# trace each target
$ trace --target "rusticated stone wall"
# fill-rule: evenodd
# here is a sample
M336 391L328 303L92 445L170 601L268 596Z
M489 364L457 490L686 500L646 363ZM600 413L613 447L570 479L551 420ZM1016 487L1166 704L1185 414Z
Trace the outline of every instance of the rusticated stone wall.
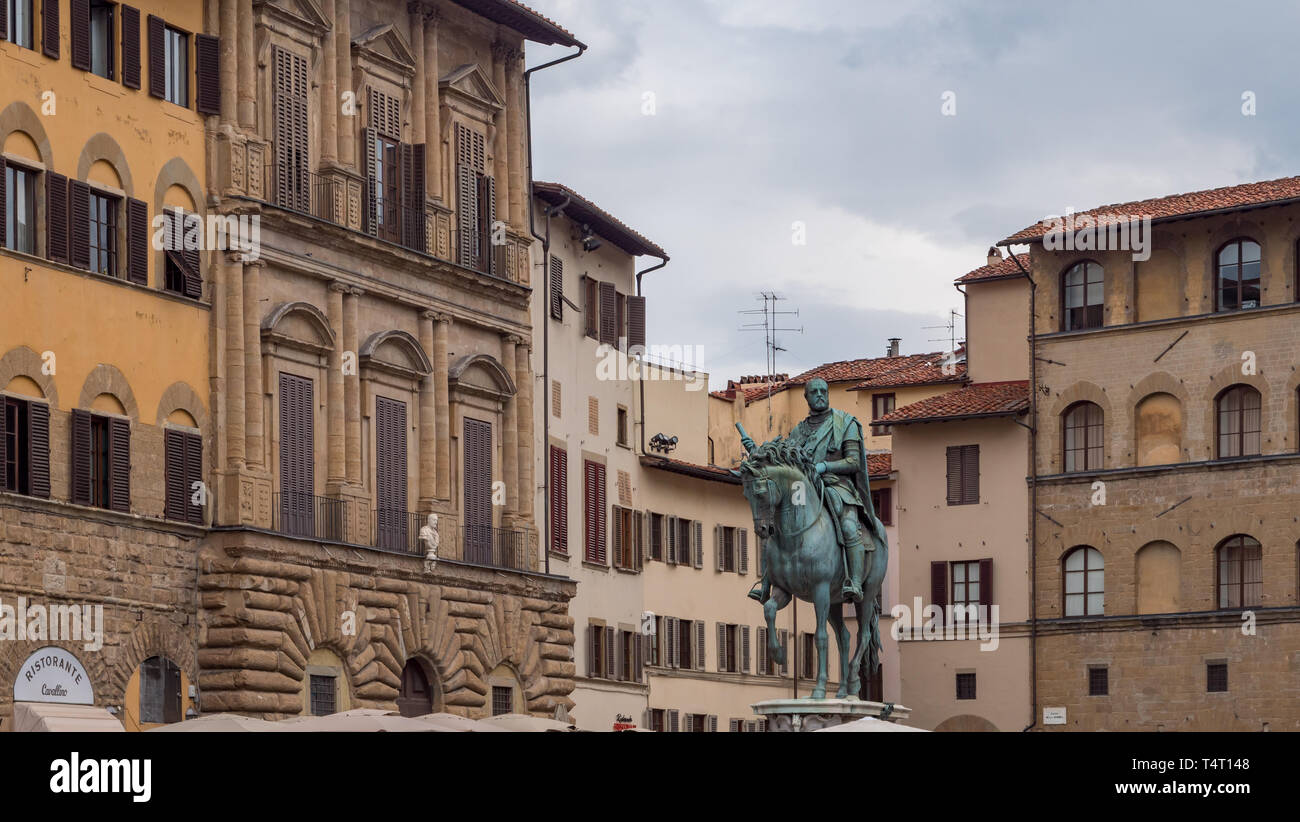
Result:
M447 560L431 563L417 557L341 548L249 529L231 529L212 532L200 552L199 680L203 712L235 711L274 720L303 713L308 659L316 649L327 648L341 659L354 707L394 708L406 660L417 658L435 675L442 709L475 718L490 715L488 674L503 663L516 673L528 712L549 717L559 705L572 708L574 623L566 611L577 586L572 580L465 565Z

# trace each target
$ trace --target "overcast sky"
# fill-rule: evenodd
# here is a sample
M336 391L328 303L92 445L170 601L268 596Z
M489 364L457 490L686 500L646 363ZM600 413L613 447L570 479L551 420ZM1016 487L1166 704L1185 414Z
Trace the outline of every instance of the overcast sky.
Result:
M666 249L673 261L645 278L650 343L701 346L712 384L766 369L762 334L739 331L760 290L776 291L801 313L784 321L805 331L782 334L778 370L794 373L827 361L882 354L888 337L901 336L903 353L941 350L948 310L962 307L952 279L984 263L988 246L1047 214L1300 173L1300 112L1295 43L1300 6L1278 2L1119 2L1051 3L818 0L524 0L590 46L581 58L533 75L535 176L568 184ZM530 67L565 52L530 44ZM1256 114L1243 115L1243 93L1252 92ZM806 228L806 245L794 243L796 221ZM947 91L957 113L942 114Z

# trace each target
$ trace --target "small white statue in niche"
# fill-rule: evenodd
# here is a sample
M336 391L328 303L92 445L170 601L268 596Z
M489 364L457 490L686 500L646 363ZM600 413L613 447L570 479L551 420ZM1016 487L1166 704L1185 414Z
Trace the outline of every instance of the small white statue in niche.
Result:
M438 514L430 513L427 520L427 524L421 527L418 533L419 540L424 544L426 552L425 559L429 561L435 561L439 558L437 553L440 543L440 534L438 526Z

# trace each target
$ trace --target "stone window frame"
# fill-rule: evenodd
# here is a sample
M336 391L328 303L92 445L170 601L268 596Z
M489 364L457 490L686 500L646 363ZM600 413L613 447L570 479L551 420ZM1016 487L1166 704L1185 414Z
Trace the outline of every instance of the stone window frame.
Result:
M1061 578L1062 614L1067 617L1097 617L1105 615L1105 557L1100 550L1091 545L1081 544L1072 547L1062 555L1060 567ZM1079 592L1068 592L1068 574L1083 573L1083 590ZM1101 589L1094 591L1089 588L1089 575L1096 570L1103 574ZM1102 598L1101 610L1095 613L1091 612L1088 605L1088 597L1093 594L1100 594ZM1071 558L1079 552L1083 552L1084 562L1083 568L1079 570L1071 570L1067 567ZM1081 613L1071 614L1069 610L1070 597L1079 597L1083 597L1083 609ZM1101 565L1095 568L1089 566L1088 561L1089 556L1088 551L1094 552L1101 560Z

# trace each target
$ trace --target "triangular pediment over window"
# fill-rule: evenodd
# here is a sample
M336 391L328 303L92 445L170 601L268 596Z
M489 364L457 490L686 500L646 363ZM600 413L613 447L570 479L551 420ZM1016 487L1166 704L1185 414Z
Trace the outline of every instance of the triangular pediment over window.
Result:
M452 71L440 79L440 88L462 96L489 110L503 109L505 105L504 99L487 75L477 64L465 64Z
M372 28L353 39L353 49L379 62L383 62L399 68L405 73L413 73L415 69L414 56L409 45L402 34L391 24L384 24Z
M301 29L309 31L313 30L320 34L332 29L332 24L324 13L318 0L276 0L272 2L264 0L260 5L264 5L266 9L295 24Z

